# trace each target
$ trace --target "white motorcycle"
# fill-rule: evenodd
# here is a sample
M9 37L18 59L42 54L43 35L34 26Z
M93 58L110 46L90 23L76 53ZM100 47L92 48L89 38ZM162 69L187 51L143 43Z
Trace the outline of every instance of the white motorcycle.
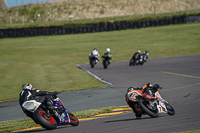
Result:
M77 126L79 125L79 121L76 117L76 116L72 114L69 110L66 109L61 101L58 97L55 97L53 102L54 102L55 107L56 106L64 108L62 112L56 111L52 112L48 109L46 105L41 103L34 100L27 101L23 103L22 107L32 113L33 113L33 118L35 122L39 124L43 127L49 130L55 129L56 127L60 125L64 125L71 124L73 126Z

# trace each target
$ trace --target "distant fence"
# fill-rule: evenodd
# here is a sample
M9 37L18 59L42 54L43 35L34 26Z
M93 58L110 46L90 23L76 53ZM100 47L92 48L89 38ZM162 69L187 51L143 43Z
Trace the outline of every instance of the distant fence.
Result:
M115 22L111 23L111 22L99 24L100 25L94 24L89 24L85 26L81 27L76 27L66 28L62 26L58 26L40 27L35 27L12 29L0 29L0 38L8 38L27 37L41 36L52 35L57 35L72 34L89 33L98 32L109 31L113 31L129 29L136 29L150 27L162 26L166 25L177 24L192 23L196 22L200 22L200 16L182 16L178 17L174 17L170 19L165 19L146 21L136 22L132 21L128 21L124 20L125 21Z

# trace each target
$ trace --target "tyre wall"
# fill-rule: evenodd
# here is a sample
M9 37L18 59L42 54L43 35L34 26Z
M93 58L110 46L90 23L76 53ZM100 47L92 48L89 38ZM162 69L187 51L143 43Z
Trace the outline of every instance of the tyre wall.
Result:
M149 27L154 27L167 25L176 24L182 24L187 23L200 22L200 16L179 16L181 17L176 17L164 19L155 20L139 21L137 22L125 20L124 21L116 22L111 23L111 22L106 23L94 24L88 24L85 26L75 27L67 28L63 26L59 26L39 27L35 27L23 28L13 29L15 28L9 29L0 29L0 38L9 38L28 37L52 35L57 35L72 34L91 33L95 32L112 31L122 30L131 29L137 29Z

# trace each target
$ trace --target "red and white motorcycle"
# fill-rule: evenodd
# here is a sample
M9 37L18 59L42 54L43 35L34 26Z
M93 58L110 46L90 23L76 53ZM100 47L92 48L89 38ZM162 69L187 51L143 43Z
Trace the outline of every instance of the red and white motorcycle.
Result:
M165 113L171 115L175 115L175 111L171 105L165 100L162 98L159 92L159 91L154 92L152 93L155 97L157 99L149 99L144 96L145 94L142 93L141 90L132 90L130 91L129 91L127 95L126 95L129 100L133 102L137 102L139 106L141 109L141 114L147 114L152 117L154 118L158 117L160 113Z

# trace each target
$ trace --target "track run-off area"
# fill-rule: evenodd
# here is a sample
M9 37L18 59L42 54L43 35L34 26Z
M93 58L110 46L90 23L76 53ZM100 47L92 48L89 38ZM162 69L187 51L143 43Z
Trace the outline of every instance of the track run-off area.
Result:
M200 107L199 105L200 101L200 55L177 56L175 57L153 58L149 59L144 65L133 66L129 66L129 60L113 62L108 67L108 69L103 69L103 66L100 61L94 68L91 68L89 64L82 64L77 66L103 82L109 83L107 88L101 88L82 91L70 92L71 94L66 92L60 97L64 104L68 105L71 111L73 111L109 106L120 106L116 109L109 113L95 116L90 118L80 119L80 123L79 126L75 127L68 125L59 127L55 130L50 131L41 128L37 129L31 129L19 132L55 132L64 133L68 132L89 133L103 133L140 132L144 133L151 132L161 132L168 133L192 130L200 130L200 117L199 113ZM153 84L157 83L164 88L160 92L161 96L166 100L174 107L176 114L172 116L166 114L162 114L157 118L152 118L147 115L143 115L140 119L136 119L132 111L126 104L124 96L127 88L130 86L134 86L139 87L148 82ZM73 99L74 95L82 97L77 100ZM73 106L69 104L73 102Z

